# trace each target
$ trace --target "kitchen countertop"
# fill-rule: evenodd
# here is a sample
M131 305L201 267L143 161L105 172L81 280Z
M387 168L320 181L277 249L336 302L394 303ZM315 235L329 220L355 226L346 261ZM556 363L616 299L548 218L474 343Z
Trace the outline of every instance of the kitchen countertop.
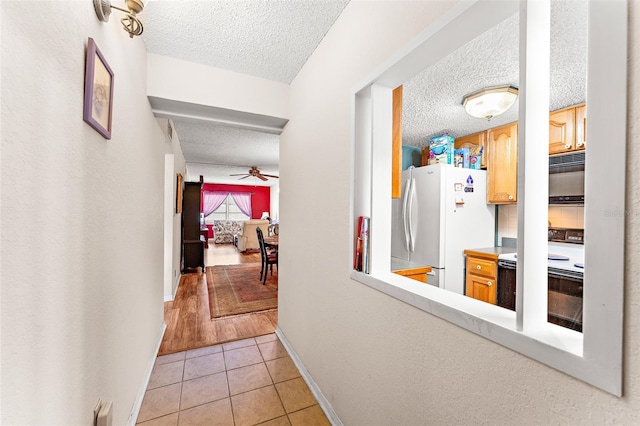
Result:
M391 271L403 270L412 269L417 269L428 268L430 272L431 269L432 268L426 265L417 263L394 257L391 257Z
M486 248L479 248L465 249L463 253L473 255L477 257L484 257L493 260L497 260L499 255L504 254L515 253L518 249L515 247L490 247Z

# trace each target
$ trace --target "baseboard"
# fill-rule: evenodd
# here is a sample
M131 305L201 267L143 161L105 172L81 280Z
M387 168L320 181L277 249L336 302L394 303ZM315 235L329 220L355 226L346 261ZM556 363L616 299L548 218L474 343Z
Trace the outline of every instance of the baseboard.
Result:
M278 337L286 349L301 375L313 394L327 418L333 426L343 426L343 424L333 409L333 408L309 373L300 359L295 352L279 327L277 327L275 331Z
M164 301L166 302L175 300L175 296L176 296L179 285L181 278L182 274L178 274L176 279L173 284L173 291L171 296L169 297L165 296Z
M129 417L127 421L127 426L135 426L145 394L152 372L163 337L167 327L166 323L163 321L155 349L151 358L148 363L144 378L137 395Z

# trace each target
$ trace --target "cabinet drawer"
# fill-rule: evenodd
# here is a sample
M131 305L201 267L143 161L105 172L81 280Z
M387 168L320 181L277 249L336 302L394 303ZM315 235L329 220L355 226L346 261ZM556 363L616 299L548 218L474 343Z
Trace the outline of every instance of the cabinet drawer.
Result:
M469 257L467 259L467 271L469 274L478 275L484 276L495 280L497 273L497 266L495 262L487 260Z

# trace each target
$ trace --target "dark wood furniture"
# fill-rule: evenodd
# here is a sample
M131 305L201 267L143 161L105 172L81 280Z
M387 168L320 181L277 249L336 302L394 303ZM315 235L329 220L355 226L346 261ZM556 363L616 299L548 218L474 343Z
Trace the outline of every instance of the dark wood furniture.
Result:
M203 272L205 267L204 262L204 250L206 239L201 235L200 224L200 210L201 190L203 182L202 175L199 182L185 182L185 186L183 194L182 227L182 273L193 272L194 268L201 267Z
M261 255L261 269L260 280L262 280L264 286L266 283L267 272L270 268L271 274L273 276L273 264L278 265L277 237L274 244L269 245L273 248L275 245L275 249L267 250L267 245L266 245L262 230L258 227L256 229Z

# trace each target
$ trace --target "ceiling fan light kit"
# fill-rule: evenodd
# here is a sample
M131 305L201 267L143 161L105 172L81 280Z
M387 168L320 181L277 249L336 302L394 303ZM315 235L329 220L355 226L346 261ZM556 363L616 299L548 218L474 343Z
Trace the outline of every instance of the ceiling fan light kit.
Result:
M121 22L125 31L129 34L130 38L141 35L143 32L143 26L140 20L135 16L144 9L144 4L142 0L125 0L125 2L127 9L120 8L112 5L110 0L93 0L94 6L98 19L102 22L108 22L111 13L111 9L115 9L123 12L127 15L120 19Z
M518 88L511 85L503 85L485 88L466 95L463 98L462 104L468 114L474 117L490 119L503 113L509 109L515 101L518 95Z

